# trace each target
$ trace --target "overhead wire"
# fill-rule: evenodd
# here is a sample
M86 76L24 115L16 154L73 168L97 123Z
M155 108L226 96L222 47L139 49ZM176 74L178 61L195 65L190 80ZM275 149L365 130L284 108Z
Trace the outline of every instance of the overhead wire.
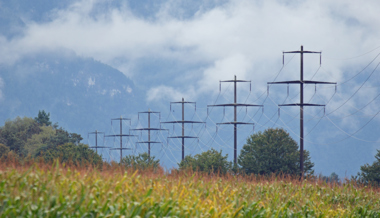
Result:
M323 117L325 117L338 129L347 135L349 135L348 136L340 140L328 143L316 143L305 139L306 135L304 138L304 141L306 141L309 143L314 144L327 145L336 144L347 139L351 137L360 141L374 143L380 143L380 141L370 141L362 139L359 138L354 136L357 133L370 123L380 112L380 109L373 117L357 130L353 133L352 134L348 133L342 129L336 124L326 115ZM285 121L280 118L279 118L282 122L288 131L292 132L294 134L298 137L300 137L298 133L296 133L287 125Z
M225 147L230 148L232 147L226 146L229 140L225 141L216 133L214 135L210 133L209 128L206 123L205 127L201 126L197 132L192 128L191 131L198 137L200 142L205 146L209 145L211 141L210 148L214 142L221 147ZM276 113L270 118L264 113L261 113L259 120L263 117L267 117L267 123L261 124L257 121L254 122L263 127L269 122L272 122L273 126L277 125L279 119L284 125L286 127L286 122L279 117L274 122L273 119ZM164 146L161 147L160 154L162 150L163 151L166 156L171 162L175 164L171 159L166 151L166 150L170 150L169 151L175 160L176 158L172 151L176 151L181 150L176 147L171 147L170 143L166 143L168 149L163 149ZM379 65L380 61L379 63L371 74L355 93L340 106L325 116L331 122L333 122L327 115L329 115L340 108L350 100L364 85L372 75ZM213 109L211 108L205 119L201 119L197 111L193 111L192 120L196 116L201 120L205 122L210 122L216 125L216 123L210 116ZM379 111L364 125L362 127L352 134L344 132L349 135L347 138L352 137L359 140L357 137L353 136L367 125L378 115ZM362 110L374 101L375 101L380 94L379 94L367 104L358 110L351 114L352 115L356 114L358 111ZM247 116L250 121L254 121L254 117L259 111L258 109L255 114L251 117L248 112L243 118L244 121ZM317 123L306 135L306 136L310 134L316 126L320 123L323 118L322 116ZM207 142L203 142L205 134L212 138ZM164 138L163 132L159 131L161 132L156 134L159 139ZM268 98L274 103L275 103L273 99L267 95L262 104L264 104ZM273 81L275 81L285 66L283 65ZM175 119L175 117L171 110L167 118L167 120L170 116ZM222 144L216 142L215 137L222 140ZM321 97L315 93L311 96L310 101L316 96ZM371 63L362 70L363 72L380 54L380 52ZM215 101L215 104L221 95L220 91ZM360 72L357 74L345 82L347 82L355 77L362 72ZM264 91L257 99L257 100L261 98L265 93ZM320 66L313 76L314 77L321 67ZM335 93L328 101L329 103L335 95ZM250 96L250 93L245 101L246 103ZM177 137L176 141L178 144L180 140ZM244 108L240 108L239 115ZM177 122L174 126L180 126ZM198 142L199 147L202 151L202 145L201 147ZM194 139L190 144L194 144ZM224 95L222 97L227 100ZM176 134L174 130L172 134ZM289 98L287 97L284 102ZM221 131L224 128L220 128ZM370 140L365 142L371 142ZM112 128L113 132L115 130ZM336 126L337 128L340 126ZM292 97L295 98L296 96Z
M340 83L336 85L338 86L341 86L347 83L362 73L377 59L380 55L380 53L378 53L366 66L357 73L348 79L342 82L338 82ZM332 76L334 79L334 76L329 73L327 70L322 67L322 68L325 72L330 74L330 76Z
M347 58L338 58L324 57L324 58L336 60L348 60L358 58L370 53L380 48L380 46L378 46L373 49L369 51L356 56L351 57Z
M366 79L354 93L342 104L327 114L328 115L333 113L339 109L344 105L351 99L355 96L364 85L374 73L377 69L380 64L380 62L379 62L374 69Z

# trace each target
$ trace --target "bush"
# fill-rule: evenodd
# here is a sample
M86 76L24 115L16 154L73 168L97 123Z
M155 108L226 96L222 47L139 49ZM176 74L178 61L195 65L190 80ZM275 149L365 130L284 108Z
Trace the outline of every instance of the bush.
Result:
M123 158L122 161L122 165L128 168L138 169L141 170L149 169L153 169L155 170L159 168L159 160L155 160L155 156L149 157L148 153L144 152L146 153L140 154L137 156L129 155Z
M222 155L222 151L219 152L213 149L207 151L200 154L198 154L193 157L191 155L185 156L184 160L182 160L179 164L179 165L180 170L189 169L193 169L191 170L209 173L218 173L225 174L232 169L232 163L228 161L227 162L228 155L224 156Z
M55 160L55 159L59 159L61 163L71 163L77 166L81 166L89 164L95 166L102 166L102 157L96 153L86 145L81 143L77 145L73 143L66 143L58 146L51 146L47 145L39 147L36 152L35 158L41 157L46 162L51 162Z
M6 146L5 145L0 143L0 158L7 158L7 156L10 151L10 149Z

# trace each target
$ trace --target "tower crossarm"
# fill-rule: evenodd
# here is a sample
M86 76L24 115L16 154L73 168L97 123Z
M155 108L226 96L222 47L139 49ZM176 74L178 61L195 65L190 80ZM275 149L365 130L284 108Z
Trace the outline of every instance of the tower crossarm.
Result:
M225 80L223 81L219 81L222 82L252 82L249 80Z
M110 120L132 120L129 118L124 118L120 117L122 118L114 118Z
M103 146L91 146L88 148L109 148L111 147Z
M141 144L154 143L161 143L163 142L153 141L140 141L142 142L137 142L135 143Z
M110 150L132 150L132 148L110 148Z
M230 103L226 104L222 104L212 105L207 105L207 107L220 107L233 106L254 107L263 107L263 105L250 104L236 103Z
M170 138L199 138L195 136L170 136L172 137L167 137Z
M177 123L190 124L197 123L195 124L205 123L207 122L195 121L184 121L180 120L178 121L170 121L160 122L163 123Z
M302 84L300 83L305 84L338 84L335 82L328 82L318 81L304 80L300 81L302 80L290 80L292 81L287 81L271 82L267 82L267 84Z
M100 132L94 131L96 132L90 132L87 134L104 134L104 132Z
M305 103L299 104L301 103L293 103L291 104L280 104L277 106L326 106L323 104L317 104Z
M219 125L226 125L230 124L243 125L256 125L253 123L243 122L233 121L232 122L228 122L218 123L215 124Z
M128 137L137 136L137 135L123 134L118 134L114 135L105 135L105 137L120 137L120 136L124 137Z
M161 112L153 111L147 110L149 111L138 112L139 114L144 113L159 113Z
M135 129L131 129L131 131L148 131L146 130L153 131L165 131L163 130L168 131L168 129L156 128L137 128Z
M196 102L184 101L179 101L175 102L169 102L172 104L180 103L191 104L196 104Z

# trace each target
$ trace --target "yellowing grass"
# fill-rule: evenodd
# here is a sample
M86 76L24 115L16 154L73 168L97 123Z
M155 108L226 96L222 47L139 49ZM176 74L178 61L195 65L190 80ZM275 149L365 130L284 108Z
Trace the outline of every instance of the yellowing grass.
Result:
M380 201L380 193L378 189L362 187L358 188L351 184L336 185L330 186L321 182L308 182L274 177L270 179L226 176L222 177L203 176L195 173L166 174L162 172L156 173L151 171L141 172L123 171L115 167L101 171L89 169L70 169L57 166L52 167L40 166L36 164L31 167L18 167L0 168L0 217L119 217L123 216L130 217L237 217L303 217L308 215L312 217L360 216L379 217Z

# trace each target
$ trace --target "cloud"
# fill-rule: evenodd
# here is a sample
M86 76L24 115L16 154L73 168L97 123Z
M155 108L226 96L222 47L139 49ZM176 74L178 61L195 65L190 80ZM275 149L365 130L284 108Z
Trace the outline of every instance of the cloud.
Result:
M323 51L323 68L330 72L320 70L315 79L341 82L350 76L344 69L361 66L368 63L368 57L339 62L335 58L353 57L366 52L380 45L380 24L377 13L380 9L380 2L374 0L363 2L348 2L343 0L331 1L326 0L318 1L251 1L245 0L224 2L211 7L202 7L190 16L183 18L181 14L173 11L186 11L182 4L174 4L172 0L162 4L156 13L147 17L136 15L127 4L117 7L103 7L102 1L93 1L79 1L64 9L54 10L50 21L40 23L32 21L26 25L23 36L11 39L0 36L0 43L3 63L12 63L22 56L46 50L51 51L65 49L71 50L81 56L92 57L118 69L136 81L144 81L147 76L162 79L153 81L149 89L157 98L147 97L148 102L161 98L163 92L172 97L178 93L182 95L191 95L195 98L206 93L218 93L218 80L231 79L235 74L240 79L248 79L253 80L254 94L259 95L266 87L266 82L272 81L281 66L282 50L298 50L301 44L308 50ZM185 66L180 72L152 71L146 72L144 67L157 58L161 61L165 61ZM278 80L297 79L298 56L293 58L287 70L280 74ZM318 68L319 56L312 59L306 59L305 72L313 72ZM187 82L177 83L182 78L190 78ZM329 92L320 94L325 97ZM292 56L286 56L287 61Z
M147 93L147 100L148 102L165 100L172 101L179 101L182 97L186 99L193 99L194 97L194 90L190 90L185 93L184 93L169 86L162 85L150 89Z
M89 87L95 85L95 78L93 79L90 77L88 80L88 85Z

